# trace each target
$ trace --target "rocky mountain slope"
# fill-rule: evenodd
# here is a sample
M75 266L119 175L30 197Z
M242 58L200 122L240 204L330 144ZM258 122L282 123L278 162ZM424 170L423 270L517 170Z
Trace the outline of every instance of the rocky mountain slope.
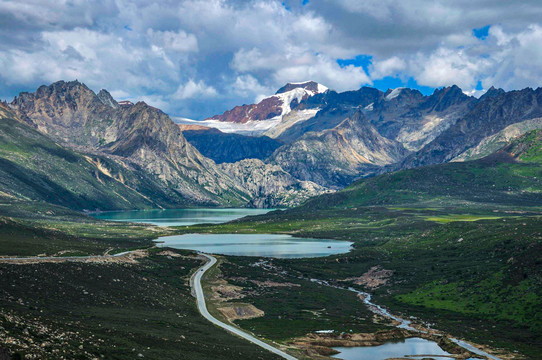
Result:
M275 131L276 138L288 144L276 150L267 162L281 165L284 169L300 179L313 181L326 187L341 188L358 178L378 172L388 165L400 163L412 152L422 148L451 126L459 119L470 111L478 99L466 96L456 85L448 88L438 89L430 96L423 96L419 91L403 88L383 92L373 88L364 87L358 90L341 93L330 91L312 96L301 102L295 111L308 111L312 109L319 109L314 117L296 123L280 132Z
M76 203L71 207L81 209L103 209L154 207L211 206L241 206L262 205L282 206L289 204L297 204L308 196L320 193L325 189L315 185L308 185L286 174L278 167L258 163L253 174L248 174L246 169L242 172L226 170L219 166L211 159L204 156L185 139L180 128L163 112L144 103L116 102L105 89L96 94L82 83L61 81L48 86L42 86L34 93L22 93L9 104L9 109L17 114L17 118L28 127L36 129L41 134L43 141L58 142L60 146L85 158L89 164L96 168L95 181L103 182L102 177L117 182L147 200L130 200L130 196L123 194L125 202L97 203L91 201ZM232 157L240 149L245 149L251 156L263 150L245 138L237 139L237 134L230 134L239 141L237 148L231 148ZM263 170L267 166L265 182L255 187L245 180L249 178L256 179ZM275 139L267 139L270 154L277 146ZM76 183L82 181L81 176L72 175L70 181ZM45 172L43 176L50 180L57 175ZM262 139L251 139L259 144L263 143ZM55 189L51 196L58 195ZM282 195L275 192L279 188Z
M428 207L436 205L441 206L469 202L494 205L501 204L508 206L518 205L525 206L538 206L542 200L542 130L534 130L515 139L501 149L479 160L448 163L403 170L357 181L350 186L336 193L321 196L309 201L305 206L308 209L321 209L363 206L381 206L399 204L421 204Z
M328 188L342 188L358 178L385 172L447 162L482 157L497 149L513 137L540 127L542 89L505 92L501 89L490 88L480 99L464 94L457 85L435 90L433 94L424 97L419 91L406 88L389 89L386 93L374 88L363 87L358 90L340 93L330 90L306 97L264 133L284 143L265 162L278 165L298 179L313 181ZM284 90L291 89L287 85Z
M479 145L490 137L500 132L510 125L537 119L542 117L542 88L534 89L527 88L522 90L506 92L493 90L477 101L472 109L420 150L412 154L399 164L398 168L409 168L446 162L450 161L464 152Z
M82 83L61 81L48 86L42 86L34 93L21 93L10 105L21 119L46 134L70 147L112 156L116 156L135 164L147 174L152 176L166 188L173 190L188 201L195 204L240 205L249 200L249 196L231 179L219 169L213 161L204 157L192 146L186 140L179 129L165 113L142 102L132 105L118 105L104 89L97 95Z
M189 206L191 203L174 191L162 185L153 178L140 170L137 164L115 158L75 151L56 143L48 137L19 120L6 106L0 104L0 198L11 201L28 200L52 203L74 209L100 210Z
M382 137L361 111L358 111L333 128L318 132L308 132L295 141L280 148L270 157L269 162L281 166L298 179L309 180L330 188L337 188L346 186L366 172L374 171L375 167L394 163L403 158L407 152L399 142Z
M278 165L274 164L267 164L257 159L246 159L233 163L224 163L219 166L233 178L238 180L243 188L250 192L252 198L250 202L250 206L262 208L277 207L291 207L299 205L310 198L321 194L327 192L326 188L309 181L301 181L287 172Z

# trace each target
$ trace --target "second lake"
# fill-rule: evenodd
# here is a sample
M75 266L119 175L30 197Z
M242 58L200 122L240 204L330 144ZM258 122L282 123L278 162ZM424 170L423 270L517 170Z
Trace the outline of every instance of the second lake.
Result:
M157 240L158 246L199 251L212 254L271 257L278 258L300 258L319 257L350 252L352 242L321 239L301 238L293 237L289 235L271 234L186 234L184 235L178 235L161 237Z

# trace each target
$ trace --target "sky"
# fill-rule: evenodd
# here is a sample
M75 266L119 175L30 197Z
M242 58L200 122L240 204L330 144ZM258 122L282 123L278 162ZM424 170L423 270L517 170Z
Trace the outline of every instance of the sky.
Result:
M510 90L542 86L542 1L436 0L253 0L234 1L218 0L155 1L141 0L50 1L44 0L0 1L0 98L10 101L21 91L34 91L39 86L61 80L79 80L95 91L105 88L118 100L144 101L175 117L202 119L225 111L236 105L252 103L272 94L285 83L315 80L337 91L354 90L364 86L373 86L383 90L403 86L413 87L429 95L435 88L456 84L466 93L478 96L492 86Z

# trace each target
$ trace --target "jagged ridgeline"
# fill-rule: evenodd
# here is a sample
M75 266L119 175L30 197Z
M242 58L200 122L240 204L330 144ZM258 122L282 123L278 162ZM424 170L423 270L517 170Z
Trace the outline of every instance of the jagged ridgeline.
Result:
M421 207L464 206L468 204L479 206L539 206L542 202L542 130L538 129L527 133L517 138L501 149L487 156L477 160L464 162L454 162L403 170L357 181L350 186L336 193L321 196L308 201L304 206L305 209L337 209L354 208L360 206L412 206Z
M251 197L220 171L213 162L204 157L185 140L177 126L161 111L142 102L132 105L120 105L104 89L97 95L82 83L74 82L56 82L50 86L42 86L34 93L22 93L12 101L11 107L21 121L45 135L41 141L55 141L63 147L75 150L86 162L94 167L91 172L96 183L116 183L118 197L127 199L104 206L97 206L101 209L122 208L133 208L143 204L147 207L167 207L199 204L214 205L240 205L246 203ZM78 188L85 188L78 177L63 180L81 184L66 189L77 194ZM96 203L89 201L76 206L93 209ZM42 175L49 178L57 177L53 171L45 170ZM35 156L41 156L39 151L29 150ZM135 196L141 200L134 202L129 199ZM124 195L128 193L135 195L129 197Z
M258 187L247 186L245 176L238 178L233 175L240 172L229 167L227 172L187 142L178 126L163 112L144 103L116 102L105 89L96 94L82 83L61 81L48 86L42 86L34 93L22 93L2 109L2 125L7 129L1 134L5 144L2 148L6 188L5 193L16 198L45 201L77 209L104 210L161 207L212 206L288 206L319 193L319 186L311 186L287 176L285 183L283 171L275 166L261 163L255 171L265 174L265 184ZM20 156L22 150L14 151L16 141L22 144L25 154Z
M360 178L386 172L441 163L481 158L490 154L525 132L542 127L542 89L528 89L506 92L501 89L490 88L481 98L466 95L458 86L436 89L432 95L423 95L418 90L399 88L384 92L374 88L363 87L358 90L338 93L311 81L303 83L288 84L273 95L256 104L239 106L197 124L221 129L229 134L202 128L190 133L189 139L195 146L221 162L231 162L251 156L258 157L267 163L277 165L298 180L310 181L330 189L340 189ZM269 149L269 138L281 144L268 157L264 158ZM210 151L208 144L210 140L219 141L221 146ZM244 134L261 137L248 139ZM242 148L252 147L251 154ZM239 157L234 159L232 148Z
M503 146L515 137L542 126L542 89L504 92L493 88L479 99L466 95L456 86L438 89L428 97L413 89L400 88L384 92L366 87L353 91L338 93L312 81L288 84L271 96L256 104L241 106L201 122L179 125L163 112L144 103L116 102L106 90L95 93L82 83L60 81L48 86L42 86L34 93L22 93L3 109L4 122L17 121L20 134L3 135L6 143L28 136L30 129L52 144L84 159L85 177L74 174L60 177L78 162L63 163L63 171L32 165L6 150L2 171L9 172L11 190L6 193L34 200L54 201L44 195L64 192L55 203L78 209L113 209L200 206L256 206L260 207L295 206L313 196L342 188L361 178L392 171L436 164L482 158ZM55 163L53 159L40 159L46 153L28 149L28 155L38 164ZM29 196L33 178L38 180L34 195ZM53 191L43 191L45 181Z

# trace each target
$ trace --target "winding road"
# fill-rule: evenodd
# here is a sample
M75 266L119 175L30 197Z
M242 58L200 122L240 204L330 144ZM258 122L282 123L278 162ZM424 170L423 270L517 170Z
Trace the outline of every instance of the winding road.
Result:
M208 312L201 283L201 279L205 272L215 265L217 261L215 257L202 253L198 253L210 260L196 272L192 280L192 284L196 294L198 310L200 311L201 315L214 324L263 348L288 360L297 360L296 358L266 343L243 331L235 327L220 321L214 317Z

